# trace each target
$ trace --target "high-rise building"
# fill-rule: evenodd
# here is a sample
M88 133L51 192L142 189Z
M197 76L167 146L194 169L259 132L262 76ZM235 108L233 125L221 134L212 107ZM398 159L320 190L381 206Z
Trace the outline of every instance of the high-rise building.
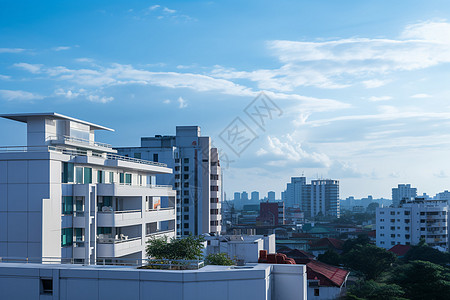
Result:
M285 221L284 210L284 204L281 200L280 202L261 202L260 205L260 210L259 215L257 218L257 222L258 222L262 225L269 225L273 226L280 225L284 225Z
M324 215L334 216L338 218L340 217L339 192L339 180L332 180L328 179L324 180L320 179L321 180L311 180L311 216Z
M241 194L241 201L243 205L246 204L248 204L249 197L248 199L248 193L245 191L244 190Z
M259 192L257 191L253 191L251 194L251 201L254 205L254 203L259 203L260 199L259 196Z
M174 174L163 174L158 176L159 182L172 185L176 191L177 195L177 235L186 236L190 234L197 235L204 233L221 233L221 176L219 159L217 149L212 147L210 137L202 136L198 126L176 126L176 136L165 136L145 137L141 138L141 147L117 148L119 153L126 156L151 160L165 163L170 168L174 168Z
M306 183L306 177L292 177L291 182L287 184L287 188L282 194L282 199L286 207L295 208L300 208L302 212L304 212L306 217L313 217L319 215L327 215L334 216L340 218L339 190L339 181L330 179L322 180L312 180L310 185Z
M392 188L392 196L393 206L395 207L399 207L402 200L406 201L404 202L410 201L416 197L417 195L417 189L415 188L411 188L411 184L398 184L398 188Z
M442 251L448 251L448 206L446 200L427 200L419 197L414 200L402 203L397 207L376 208L376 245L380 247L388 249L397 244L406 245L415 245L419 243L420 239L424 239L428 245L439 249Z
M269 191L268 194L268 201L271 202L275 202L275 192L273 191Z
M36 113L0 115L1 117L27 124L27 147L4 147L0 154L0 257L54 258L55 262L60 260L88 264L103 260L114 261L114 259L144 259L147 239L154 236L175 237L175 192L171 186L156 185L155 176L159 174L171 174L172 170L163 164L135 158L119 156L110 145L95 141L95 130L112 130L108 128L55 113Z

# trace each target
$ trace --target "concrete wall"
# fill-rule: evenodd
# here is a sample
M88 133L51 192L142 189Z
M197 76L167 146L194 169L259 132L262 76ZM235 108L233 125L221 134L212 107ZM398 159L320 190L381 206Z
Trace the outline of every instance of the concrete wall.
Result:
M203 299L226 300L254 299L263 300L306 300L306 267L302 265L255 265L240 269L222 266L207 266L199 270L183 271L153 270L138 270L130 267L61 265L18 264L0 264L0 299L62 299L66 300L93 299L161 299L168 300L173 299L196 300ZM52 294L42 295L41 279L52 279Z

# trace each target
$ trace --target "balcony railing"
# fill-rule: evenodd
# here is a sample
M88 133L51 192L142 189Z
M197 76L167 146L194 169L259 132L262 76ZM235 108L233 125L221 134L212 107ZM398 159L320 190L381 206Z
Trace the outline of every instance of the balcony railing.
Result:
M94 156L114 160L124 161L154 166L167 167L167 165L162 163L150 161L113 154L109 153L104 153L106 154L84 151L85 150L67 149L62 147L54 146L9 146L5 147L0 147L0 153L5 152L43 152L50 151L57 152L68 155L77 156Z
M176 230L175 229L172 229L168 230L163 230L157 231L150 233L146 234L146 237L150 237L162 234L168 233L172 233Z
M141 237L135 237L129 238L129 237L124 235L124 234L119 235L121 236L117 235L114 237L98 237L97 241L98 243L107 244L116 244L121 243L128 242L141 239Z
M100 147L110 149L112 149L112 145L104 143L93 141L75 137L67 136L51 136L47 138L47 141L59 141L61 140L67 142L76 142L86 144L92 146Z

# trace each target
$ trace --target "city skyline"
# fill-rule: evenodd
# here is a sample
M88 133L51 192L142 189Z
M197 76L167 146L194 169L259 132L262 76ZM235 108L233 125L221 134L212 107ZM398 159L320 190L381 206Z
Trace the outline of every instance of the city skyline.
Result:
M328 178L340 180L340 198L373 196L391 198L391 189L401 183L408 183L417 188L417 194L427 193L431 195L450 189L449 133L450 115L447 99L450 92L444 80L450 60L450 21L446 19L450 12L450 5L444 1L410 1L363 3L357 1L333 2L280 1L275 3L268 1L228 2L198 1L186 3L182 1L129 1L125 3L117 1L80 1L76 3L4 1L0 5L0 103L2 113L57 112L86 120L95 119L100 124L117 129L115 133L98 133L98 141L122 147L139 146L140 137L175 134L175 127L182 125L200 126L203 134L210 136L215 147L219 148L224 176L224 188L229 199L235 191L259 191L261 196L273 189L278 199L291 177ZM25 125L0 119L2 145L25 145ZM277 110L261 124L245 111L262 90ZM252 132L251 142L237 150L227 139L227 131L237 118Z

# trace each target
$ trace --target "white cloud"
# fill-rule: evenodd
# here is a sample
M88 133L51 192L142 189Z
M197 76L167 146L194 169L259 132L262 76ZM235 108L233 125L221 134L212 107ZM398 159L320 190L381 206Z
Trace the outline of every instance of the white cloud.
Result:
M179 105L179 108L182 109L186 107L187 107L187 101L181 97L179 97L177 101L178 101Z
M163 11L170 14L176 13L176 10L170 9L166 7L164 7Z
M0 53L20 53L25 51L27 49L17 48L0 48Z
M160 6L160 5L152 5L154 6L150 6L149 9L149 10L153 11L151 10L155 10L161 7Z
M390 81L385 80L373 79L370 80L362 81L366 88L377 88L385 85Z
M39 64L35 64L21 63L16 63L12 66L16 67L21 68L31 73L37 74L38 72L39 74L43 65Z
M5 99L9 101L13 101L15 100L22 101L26 101L42 99L44 98L43 96L29 92L20 90L0 90L0 96Z
M432 96L428 94L424 93L420 93L418 94L412 95L411 98L431 98Z
M8 80L12 77L5 75L1 75L0 73L0 80Z
M170 104L171 102L171 100L170 99L167 99L163 100L163 103L166 104Z
M447 178L449 177L444 170L440 170L438 173L434 173L433 175L438 178Z
M56 92L54 92L56 96L62 96L69 99L72 99L77 97L84 92L85 92L84 90L74 91L70 89L69 90L65 90L61 88L58 89L54 91Z
M392 99L392 97L390 96L372 96L368 98L368 100L373 102L382 101L387 101Z
M60 47L56 47L52 48L52 50L57 51L62 51L69 50L72 48L68 46L58 46Z
M90 63L94 62L94 59L88 58L76 58L78 59L74 59L78 62L86 62Z
M89 95L88 94L87 99L92 102L96 102L107 103L114 100L114 98L113 97L109 97L94 95Z

